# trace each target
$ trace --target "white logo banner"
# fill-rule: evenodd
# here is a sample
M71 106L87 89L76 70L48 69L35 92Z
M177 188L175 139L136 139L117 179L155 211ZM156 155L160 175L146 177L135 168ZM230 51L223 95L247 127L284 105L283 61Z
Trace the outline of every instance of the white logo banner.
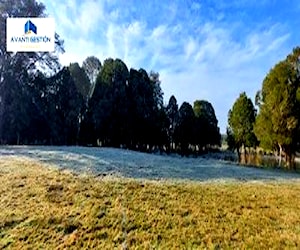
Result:
M6 19L7 51L10 52L53 52L55 48L55 23L53 18L8 18Z

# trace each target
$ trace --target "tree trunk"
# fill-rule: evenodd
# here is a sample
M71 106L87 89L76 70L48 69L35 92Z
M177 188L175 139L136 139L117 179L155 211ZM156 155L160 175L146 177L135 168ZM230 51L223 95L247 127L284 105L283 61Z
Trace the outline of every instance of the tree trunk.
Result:
M241 162L241 158L240 149L238 146L237 148L236 151L237 149L238 159L239 164Z
M288 149L286 155L287 153L287 161L288 169L295 169L294 155L291 149L290 148Z
M282 160L282 147L279 143L279 165L281 168Z
M247 164L247 154L246 147L247 146L243 145L244 155L244 163Z
M295 169L295 154L291 146L287 146L283 148L283 152L285 155L286 163L286 167L289 169Z

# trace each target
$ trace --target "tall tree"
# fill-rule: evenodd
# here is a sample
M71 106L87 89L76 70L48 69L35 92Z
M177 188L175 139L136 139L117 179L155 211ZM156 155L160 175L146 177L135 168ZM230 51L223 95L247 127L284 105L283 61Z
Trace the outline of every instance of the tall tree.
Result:
M123 61L119 59L114 59L114 70L112 82L112 111L111 118L110 126L111 124L110 135L113 146L119 146L126 143L127 138L128 122L127 124L128 112L127 86L129 75L128 69L126 65Z
M148 145L152 144L153 139L154 121L154 117L156 109L154 101L153 96L153 85L151 85L149 77L147 73L144 69L136 70L131 68L129 77L128 88L128 95L130 111L131 115L132 141L133 145L137 145L141 150L146 150Z
M26 134L27 138L27 143L38 144L49 144L51 140L52 131L51 124L53 119L49 119L49 113L48 113L50 106L48 102L48 96L50 91L51 93L53 89L49 86L49 82L47 77L41 72L37 71L29 84L30 88L29 90L31 94L31 100L32 106L29 108L30 112L30 130L28 130Z
M99 59L97 57L93 56L88 56L83 62L82 67L84 70L90 81L90 82L92 85L95 84L97 77L101 69L101 63Z
M194 142L194 138L195 118L194 112L192 107L189 103L185 102L180 106L180 107L178 115L178 121L177 125L175 129L175 140L178 145L180 145L181 154L183 155L187 155L189 150L189 146Z
M208 148L212 146L220 146L221 136L219 130L218 123L213 106L210 102L203 100L196 100L194 103L194 107L193 107L196 119L195 127L196 131L195 138L194 136L195 141L195 145L196 144L202 148L203 147Z
M46 116L51 118L48 122L49 124L50 144L57 144L72 145L77 144L80 130L80 115L84 106L84 100L82 96L78 91L68 68L64 67L63 69L53 76L46 79L46 88L44 94L43 101L46 108L45 110Z
M128 75L128 70L126 64L119 59L114 60L110 58L105 60L102 68L97 78L95 89L93 94L89 103L89 111L91 115L91 118L95 127L96 137L101 143L105 145L120 146L120 144L124 143L126 135L127 117L127 111L128 109L126 92Z
M165 151L169 152L170 139L169 136L169 120L166 112L166 108L165 107L161 107L158 111L156 117L156 121L155 134L158 136L155 136L155 140L154 144L159 147L160 151L161 152Z
M85 71L80 67L78 63L71 63L69 66L69 70L73 79L75 84L78 91L83 97L86 100L86 102L89 97L90 89L90 82L88 76L87 76Z
M28 86L24 83L29 80L29 76L23 70L23 75L20 75L23 80L14 79L13 74L6 72L2 75L5 77L4 85L3 83L0 94L0 142L3 143L14 144L18 144L23 143L25 133L29 126L30 106L30 102L31 94L28 90Z
M153 97L155 105L158 109L161 109L163 106L163 93L161 87L161 82L159 78L159 73L152 71L150 71L149 78L151 85L152 83L153 93Z
M113 76L113 66L114 60L110 58L104 61L103 67L97 78L94 91L89 102L88 115L87 119L93 127L93 131L89 131L94 133L93 144L97 144L97 141L105 144L108 139L106 135L108 134L108 119L112 112L111 97L111 88Z
M84 70L86 74L89 79L90 83L89 92L89 96L92 96L95 86L97 77L100 71L102 66L100 61L97 57L93 56L88 56L83 62L82 67Z
M246 159L246 147L251 147L256 146L256 138L254 134L253 128L256 116L256 112L253 104L250 98L249 99L244 91L235 102L232 108L229 112L228 117L228 122L230 129L232 132L235 143L234 144L238 153L239 160L241 160L240 153L240 148L243 147L245 155L245 161Z
M226 138L227 146L229 150L234 151L236 148L234 137L230 127L227 127L226 130Z
M168 119L168 135L170 143L170 147L171 151L175 150L176 147L174 139L175 129L177 124L178 116L178 106L177 101L174 95L172 95L169 100L168 104L166 108L166 112Z
M288 56L286 60L280 62L273 67L264 79L259 98L260 108L255 127L255 132L262 146L275 150L279 149L280 162L281 160L282 151L285 153L287 162L286 162L289 167L293 165L294 161L293 160L296 149L298 139L299 117L299 107L297 99L297 92L299 88L299 80L294 62L291 64L292 58L299 58L293 54ZM293 52L297 53L300 51L295 51Z

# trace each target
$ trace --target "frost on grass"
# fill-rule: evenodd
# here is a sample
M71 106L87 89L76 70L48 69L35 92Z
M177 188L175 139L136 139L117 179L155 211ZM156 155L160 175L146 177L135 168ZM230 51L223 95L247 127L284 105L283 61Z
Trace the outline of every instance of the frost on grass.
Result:
M80 173L94 174L101 177L106 176L118 176L156 180L168 179L177 180L189 180L215 182L234 181L251 181L255 182L264 181L274 181L299 180L300 175L277 170L272 170L244 167L239 166L235 164L214 159L198 158L182 158L178 156L167 156L142 153L123 149L80 147L36 146L0 146L0 155L27 157L52 165L56 165L58 168L73 171Z
M48 169L50 160L44 155L44 161L48 161L47 165L37 160L42 149L39 149L30 156L21 153L14 149L14 152L5 151L6 156L0 157L0 249L130 249L250 249L259 247L261 249L296 249L300 244L299 226L300 222L299 214L300 200L296 198L300 191L300 183L260 183L253 185L252 182L218 183L195 182L191 181L182 183L164 182L152 180L142 181L123 178L116 181L106 180L101 181L95 176L78 176L67 171ZM77 148L69 148L74 160ZM191 159L182 159L183 164L187 164ZM69 155L65 148L62 154ZM51 155L56 155L53 147ZM103 154L110 154L104 149ZM119 150L112 150L114 155ZM99 158L103 161L108 161L108 159ZM262 178L258 182L265 182ZM202 167L203 172L207 169Z

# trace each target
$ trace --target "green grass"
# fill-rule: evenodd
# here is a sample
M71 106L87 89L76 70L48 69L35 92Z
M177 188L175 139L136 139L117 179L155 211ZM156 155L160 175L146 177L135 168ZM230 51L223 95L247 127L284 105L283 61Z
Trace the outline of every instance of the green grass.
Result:
M8 157L0 157L0 248L17 249L81 249L85 248L108 249L217 249L250 248L259 249L276 248L300 248L300 183L275 183L210 183L184 182L180 183L151 181L140 181L112 178L99 178L88 176L79 176L52 168L24 158Z

